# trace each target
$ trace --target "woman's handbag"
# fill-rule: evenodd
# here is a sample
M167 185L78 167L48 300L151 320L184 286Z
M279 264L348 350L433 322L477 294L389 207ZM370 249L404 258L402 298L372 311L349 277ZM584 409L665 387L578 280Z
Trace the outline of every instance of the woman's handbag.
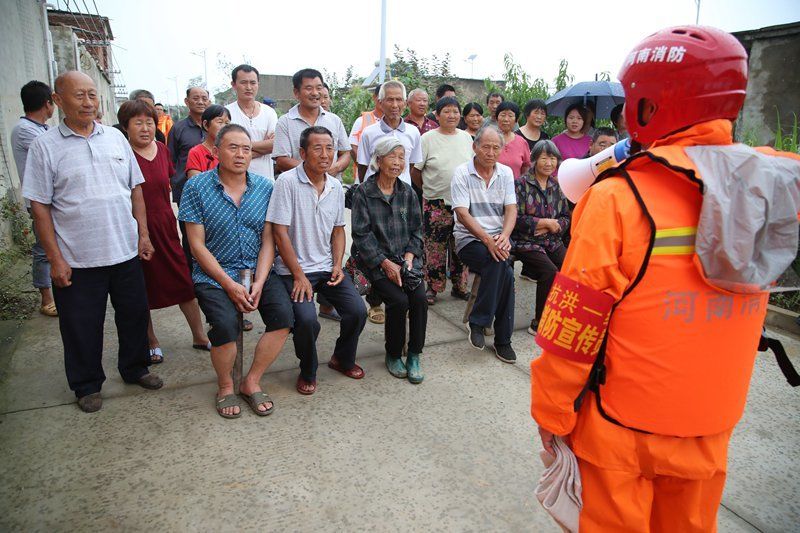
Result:
M347 187L344 197L345 204L345 208L352 209L353 198L356 190L358 189L359 185L358 183L353 183Z

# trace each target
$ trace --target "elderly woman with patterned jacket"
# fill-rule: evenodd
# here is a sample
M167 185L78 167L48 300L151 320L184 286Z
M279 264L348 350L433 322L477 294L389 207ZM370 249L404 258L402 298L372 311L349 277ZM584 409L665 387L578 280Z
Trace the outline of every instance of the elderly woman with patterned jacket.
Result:
M382 298L386 305L385 335L386 365L391 374L399 378L407 378L412 383L420 383L424 378L419 361L425 341L427 317L427 305L422 274L422 218L418 199L411 186L398 179L405 167L404 146L395 137L386 137L377 143L371 159L369 168L372 175L355 191L352 208L352 253L360 269L370 281L373 290ZM409 337L405 364L401 358L406 344L406 314L408 318Z
M549 292L556 274L562 266L566 251L562 238L569 228L571 216L568 203L553 175L557 169L561 159L561 154L552 140L540 140L534 147L531 158L534 164L527 174L521 176L515 180L515 190L517 198L517 219L512 235L515 257L523 262L521 278L537 282L535 313L528 330L531 335L535 335L545 304Z

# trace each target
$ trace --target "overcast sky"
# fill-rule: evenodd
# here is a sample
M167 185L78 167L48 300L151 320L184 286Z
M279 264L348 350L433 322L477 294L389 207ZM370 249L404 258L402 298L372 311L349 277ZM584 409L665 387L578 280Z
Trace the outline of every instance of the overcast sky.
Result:
M379 56L381 0L322 1L166 0L95 0L100 14L109 17L115 38L113 52L127 89L148 88L164 103L176 102L175 80L181 94L191 77L203 75L203 58L192 54L206 48L210 88L229 82L229 73L217 69L218 53L237 65L246 58L263 73L290 74L305 66L342 74L352 64L357 75L368 76ZM594 79L595 73L609 71L614 79L627 53L643 37L662 27L695 22L696 8L695 0L542 1L538 0L387 0L387 55L391 57L395 45L416 50L419 56L450 53L452 73L460 77L498 78L503 74L503 55L510 52L529 74L552 82L561 58L567 59L575 81ZM800 21L800 0L701 0L700 24L714 25L730 32ZM472 64L465 59L472 54L478 55Z

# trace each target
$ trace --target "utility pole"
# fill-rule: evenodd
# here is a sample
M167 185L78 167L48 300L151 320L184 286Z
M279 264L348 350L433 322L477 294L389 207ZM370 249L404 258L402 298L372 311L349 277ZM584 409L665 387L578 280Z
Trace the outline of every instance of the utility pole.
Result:
M208 92L209 88L208 78L207 61L207 49L204 48L198 52L190 52L194 55L203 58L204 70L204 87Z
M386 18L387 0L381 0L381 26L380 49L380 54L379 61L375 62L375 67L371 73L366 77L362 83L362 87L368 87L377 79L379 84L383 84L385 82L387 66L386 59Z
M699 25L699 20L700 8L701 0L695 0L696 8L696 19L695 24L698 25Z
M383 84L385 80L386 64L386 20L387 0L382 0L381 7L381 36L380 49L379 80L380 84Z
M173 80L175 89L176 101L175 105L177 108L180 104L179 92L178 87L178 78L179 77L176 76L172 77L168 77L167 79Z
M465 61L470 63L471 67L471 78L474 78L474 60L476 59L477 55L478 54L471 54Z

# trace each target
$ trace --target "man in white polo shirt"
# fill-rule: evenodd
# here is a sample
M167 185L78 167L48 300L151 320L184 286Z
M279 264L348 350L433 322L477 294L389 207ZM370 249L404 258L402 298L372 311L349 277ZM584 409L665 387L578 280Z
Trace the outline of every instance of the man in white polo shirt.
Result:
M325 89L322 75L318 70L306 68L296 72L292 79L294 96L298 103L277 120L272 156L279 172L284 172L301 164L299 142L301 133L307 128L313 126L321 126L327 128L333 135L335 153L334 160L328 173L340 179L341 174L351 162L349 141L347 133L341 120L337 115L322 108L322 94Z
M364 129L359 142L357 153L357 159L360 181L364 181L374 147L379 140L387 136L392 136L400 140L405 149L405 167L399 178L411 186L410 165L422 162L422 154L419 130L403 121L402 114L406 106L406 89L401 81L391 80L381 86L378 96L379 104L383 112L383 116L380 121Z
M128 142L118 130L94 122L99 100L97 90L91 78L77 71L68 71L55 79L53 99L64 115L64 121L37 138L30 146L23 183L23 196L29 200L40 240L50 263L54 297L58 309L67 378L82 410L93 413L102 407L100 391L105 378L102 365L103 329L109 295L114 308L119 342L118 369L124 381L150 389L158 389L164 384L159 377L148 372L149 358L147 330L149 314L141 260L149 260L154 252L148 235L145 206L141 188L144 179Z
M484 328L491 327L493 321L495 330L494 347L496 356L505 363L516 363L516 355L511 345L514 320L514 283L513 268L509 260L511 247L510 236L516 222L517 204L513 175L510 168L496 161L503 148L503 136L495 125L484 125L477 133L473 144L474 158L456 168L451 184L452 207L455 213L454 234L457 254L470 271L480 275L481 279L477 296L469 318L469 339L473 347L481 350L485 347Z
M294 96L299 102L278 119L272 156L278 171L283 172L302 164L300 157L300 139L302 131L312 126L321 126L326 128L333 134L334 148L334 160L328 172L341 181L341 174L351 161L350 148L347 133L341 120L336 114L324 110L321 106L324 84L322 75L318 70L306 68L295 73L292 79ZM341 319L333 306L327 301L323 295L319 294L317 300L320 306L319 316L337 321Z
M237 96L237 100L226 106L231 115L231 123L240 125L247 130L252 140L252 152L253 156L248 171L274 180L274 173L272 156L277 118L276 112L269 106L263 104L257 100L259 87L258 70L250 65L243 64L234 68L232 72L232 87Z
M300 153L303 163L286 172L276 181L266 218L271 223L279 255L275 260L275 270L281 277L293 301L294 319L293 339L296 355L300 360L301 371L295 387L300 394L310 395L316 391L316 374L318 363L316 342L320 329L313 300L314 291L323 294L341 315L340 334L328 366L353 379L363 379L364 371L355 362L358 340L366 320L366 308L350 277L344 274L342 264L345 248L344 193L341 184L326 172L332 163L335 151L331 132L324 127L314 126L303 131L300 138Z

